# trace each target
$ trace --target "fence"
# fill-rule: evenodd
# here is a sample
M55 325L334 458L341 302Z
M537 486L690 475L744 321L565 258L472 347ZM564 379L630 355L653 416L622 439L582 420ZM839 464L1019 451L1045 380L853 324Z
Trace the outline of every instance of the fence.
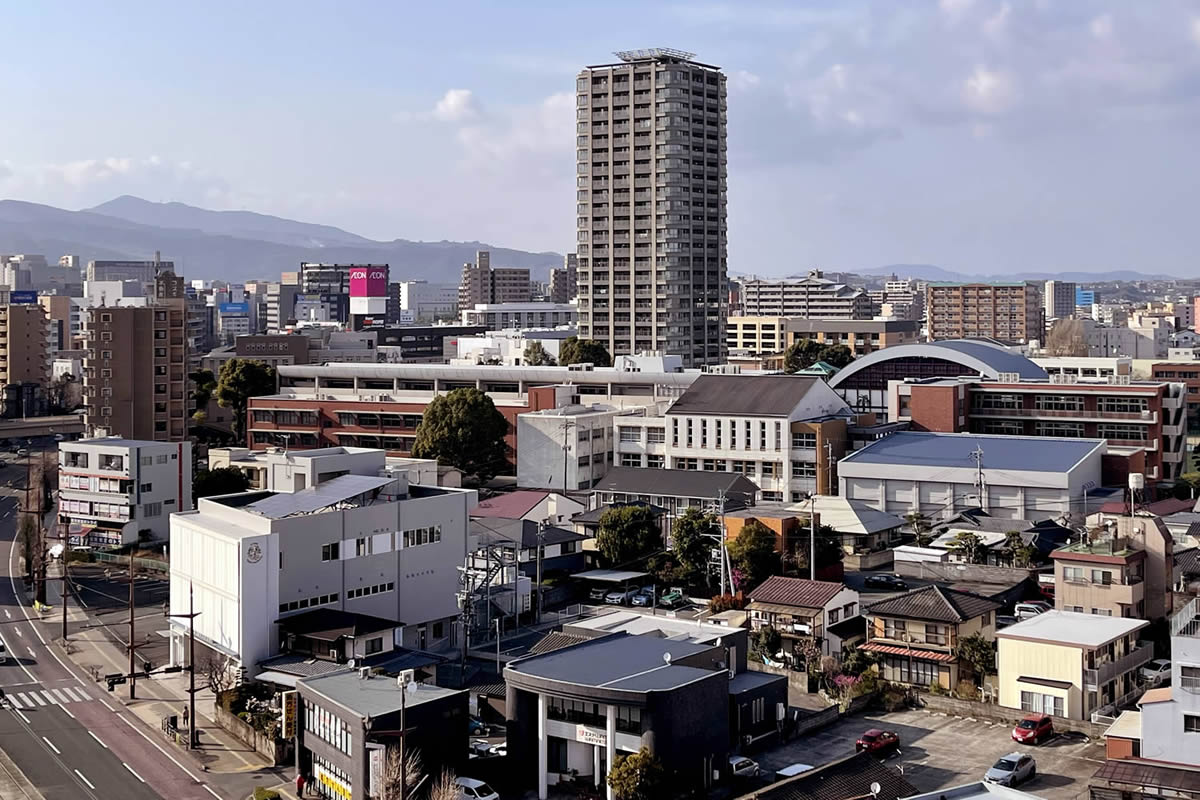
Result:
M159 572L169 575L170 567L168 562L155 559L134 557L133 561L135 570ZM107 563L118 564L128 569L130 556L99 552L93 552L90 557L97 563Z
M919 697L925 710L970 718L1006 722L1014 725L1027 714L1020 710L977 701L963 700L953 697L921 693ZM1099 738L1106 729L1106 725L1089 721L1071 719L1054 716L1052 719L1055 730L1080 732L1092 738Z
M219 703L215 705L215 721L219 726L268 759L275 765L288 764L292 758L292 741L280 739L262 734L240 718L221 707Z

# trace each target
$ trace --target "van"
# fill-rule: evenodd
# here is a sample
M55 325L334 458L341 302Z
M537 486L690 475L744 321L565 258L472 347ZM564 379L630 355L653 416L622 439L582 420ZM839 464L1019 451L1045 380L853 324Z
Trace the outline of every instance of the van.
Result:
M1027 619L1041 614L1052 609L1048 602L1040 601L1028 601L1017 603L1014 607L1014 615L1019 620Z

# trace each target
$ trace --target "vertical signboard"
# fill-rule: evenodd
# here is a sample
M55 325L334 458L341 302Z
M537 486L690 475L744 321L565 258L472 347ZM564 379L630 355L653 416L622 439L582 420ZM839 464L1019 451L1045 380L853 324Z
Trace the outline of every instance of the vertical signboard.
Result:
M294 738L297 734L298 691L294 690L282 692L283 713L282 716L282 738L287 739Z
M349 267L350 313L356 315L386 315L388 287L388 265L353 265Z

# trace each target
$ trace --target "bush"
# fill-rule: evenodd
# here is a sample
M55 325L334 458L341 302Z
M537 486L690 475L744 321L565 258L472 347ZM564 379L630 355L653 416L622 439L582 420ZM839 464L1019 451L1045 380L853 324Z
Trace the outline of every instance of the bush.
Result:
M929 688L929 693L933 695L942 696L949 696L949 691L938 682L932 683Z
M959 682L955 692L956 696L960 699L965 700L979 700L979 688L971 681L963 679Z
M281 796L278 791L271 789L267 789L263 787L256 787L253 794L253 800L280 800Z
M908 697L907 691L902 687L895 686L888 684L881 692L879 696L881 704L885 711L892 712L903 710L907 707L908 703L907 699Z
M745 607L747 602L743 594L739 592L735 595L727 594L714 596L709 603L709 612L713 614L719 613L730 610L739 610Z

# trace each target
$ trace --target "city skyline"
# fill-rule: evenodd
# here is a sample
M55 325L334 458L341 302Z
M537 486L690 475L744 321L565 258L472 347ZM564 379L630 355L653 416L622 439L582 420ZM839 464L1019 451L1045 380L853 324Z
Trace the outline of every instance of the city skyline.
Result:
M478 6L452 17L435 8L362 7L331 17L313 7L262 6L203 20L190 10L147 7L131 15L77 5L70 11L32 7L12 10L13 54L0 94L25 122L8 128L0 161L0 196L72 208L90 207L124 193L218 209L239 208L336 226L377 239L485 241L497 247L568 252L572 244L574 76L582 64L610 62L613 49L661 46L684 48L729 74L729 271L779 276L813 268L854 271L896 263L934 264L965 274L1122 269L1188 275L1194 249L1185 201L1198 169L1190 143L1200 72L1200 16L1185 2L1166 2L1147 9L1102 2L1070 4L943 0L909 8L878 4L640 5L627 26L592 32L573 9L531 5L501 10Z

